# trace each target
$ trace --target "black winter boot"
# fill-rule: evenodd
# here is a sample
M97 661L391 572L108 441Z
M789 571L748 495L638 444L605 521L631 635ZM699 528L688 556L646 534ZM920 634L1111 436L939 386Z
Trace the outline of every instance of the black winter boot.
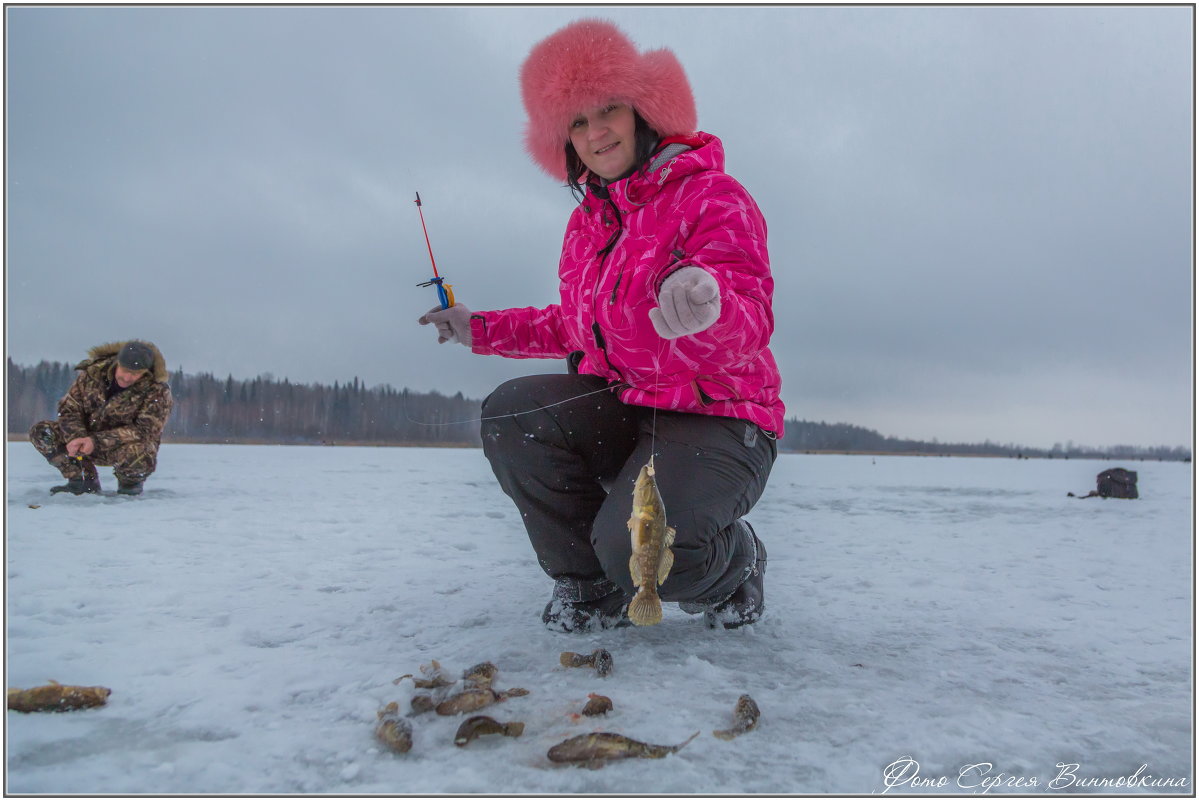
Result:
M739 519L739 524L748 536L754 552L746 577L729 598L717 604L679 603L680 609L690 614L703 613L706 625L711 628L733 629L759 621L764 609L764 577L767 561L766 549L748 522Z
M127 495L138 495L142 494L144 481L129 481L118 478L118 494Z
M69 478L66 484L57 486L51 488L50 493L55 494L63 492L68 492L75 495L90 494L97 494L101 492L101 487L98 477L94 478L90 477Z
M542 621L550 630L569 632L590 631L630 626L630 622L627 615L627 607L630 599L621 590L595 600L585 601L565 601L556 594L546 606L542 614Z

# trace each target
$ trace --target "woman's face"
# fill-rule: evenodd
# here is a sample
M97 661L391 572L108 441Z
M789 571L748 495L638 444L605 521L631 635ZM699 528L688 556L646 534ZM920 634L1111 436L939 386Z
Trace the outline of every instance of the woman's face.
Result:
M609 181L617 179L635 166L635 118L633 110L628 104L613 102L579 113L570 124L569 132L572 145L585 166L593 173Z

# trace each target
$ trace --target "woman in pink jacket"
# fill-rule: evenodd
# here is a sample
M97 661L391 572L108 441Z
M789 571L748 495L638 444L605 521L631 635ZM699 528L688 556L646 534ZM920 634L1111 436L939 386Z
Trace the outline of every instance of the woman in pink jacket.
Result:
M483 447L502 488L518 506L541 566L556 584L541 617L549 628L569 631L627 625L627 606L634 589L629 573L631 492L639 470L652 457L669 524L676 529L673 568L658 593L690 613L704 613L708 626L732 628L757 621L764 608L765 547L743 518L763 492L784 427L779 373L768 346L773 327L771 279L764 218L746 190L723 171L723 146L717 137L696 130L695 104L685 73L670 50L640 52L617 27L602 20L581 20L537 43L521 68L522 95L528 118L525 143L535 162L581 198L567 225L559 268L560 302L546 307L473 312L461 304L428 312L419 322L436 324L440 342L461 342L477 353L519 358L568 358L569 373L518 378L502 384L483 403Z

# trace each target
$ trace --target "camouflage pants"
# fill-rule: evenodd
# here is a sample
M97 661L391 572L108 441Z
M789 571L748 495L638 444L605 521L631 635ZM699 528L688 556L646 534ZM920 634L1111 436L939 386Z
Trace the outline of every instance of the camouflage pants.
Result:
M91 455L80 460L69 457L66 452L66 442L57 421L42 421L35 424L29 432L29 438L36 449L66 478L96 477L95 465L112 467L119 482L134 483L144 481L156 468L158 443L143 441L123 444L110 450L103 450L97 447Z

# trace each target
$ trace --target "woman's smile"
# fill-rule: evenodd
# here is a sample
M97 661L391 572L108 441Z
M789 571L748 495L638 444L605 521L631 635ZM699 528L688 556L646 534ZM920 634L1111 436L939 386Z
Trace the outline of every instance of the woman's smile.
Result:
M582 112L575 117L569 128L570 138L576 152L587 168L596 175L608 181L616 180L631 170L635 164L635 135L636 119L632 108L628 104L613 102Z

